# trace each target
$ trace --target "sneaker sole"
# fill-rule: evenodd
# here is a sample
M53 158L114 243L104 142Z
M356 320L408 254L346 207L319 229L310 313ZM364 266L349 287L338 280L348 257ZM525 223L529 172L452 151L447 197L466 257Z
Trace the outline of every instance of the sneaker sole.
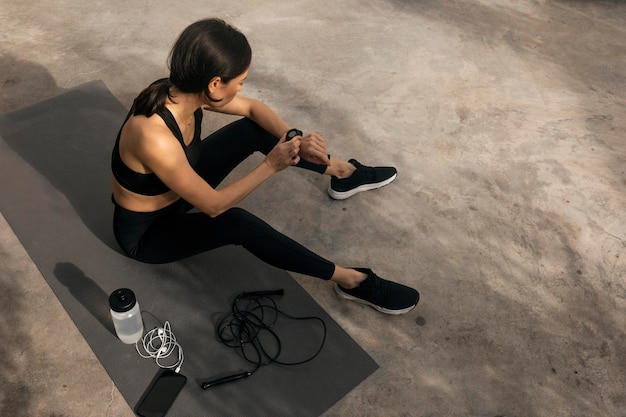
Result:
M403 309L397 310L392 310L384 308L369 302L350 295L340 290L338 285L335 282L334 287L335 291L338 296L347 300L354 301L361 304L367 305L371 307L380 312L391 315L399 315L404 314L410 311L416 307L417 303L409 307Z
M365 184L348 191L342 192L333 190L330 185L328 189L328 193L330 197L336 200L341 200L346 199L360 192L376 189L387 185L396 179L397 173L391 177L381 182L377 183Z

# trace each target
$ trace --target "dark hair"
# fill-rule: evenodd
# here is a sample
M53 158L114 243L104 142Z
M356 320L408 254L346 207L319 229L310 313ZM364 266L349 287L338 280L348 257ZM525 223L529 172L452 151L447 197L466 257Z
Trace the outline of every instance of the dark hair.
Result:
M174 86L182 92L189 93L203 92L208 99L215 102L221 101L211 98L208 91L208 84L215 77L221 77L222 82L226 83L240 75L250 66L252 52L246 37L239 31L222 20L213 18L202 20L194 23L189 26L181 33L170 52L168 65L170 70L169 78L158 80L142 91L134 101L134 115L142 114L149 117L164 106L166 98L172 99L170 87Z

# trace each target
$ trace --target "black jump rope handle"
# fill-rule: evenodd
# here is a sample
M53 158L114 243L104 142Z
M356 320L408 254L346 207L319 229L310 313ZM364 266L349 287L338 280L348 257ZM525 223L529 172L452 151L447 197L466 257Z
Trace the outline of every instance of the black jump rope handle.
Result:
M266 290L250 292L244 292L238 297L261 297L275 295L284 295L284 289L279 289L277 290Z
M223 384L235 381L246 378L252 374L249 372L245 372L243 373L230 375L214 380L202 382L201 385L203 389L207 389L217 385Z

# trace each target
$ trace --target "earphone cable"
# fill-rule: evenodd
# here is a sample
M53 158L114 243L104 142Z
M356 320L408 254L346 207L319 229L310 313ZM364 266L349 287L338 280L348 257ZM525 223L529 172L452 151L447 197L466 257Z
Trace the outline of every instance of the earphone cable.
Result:
M135 345L137 351L142 358L153 358L158 366L165 369L174 369L175 372L179 372L184 361L184 356L183 349L177 341L175 336L171 329L170 323L166 320L162 327L155 328L146 333ZM167 359L174 354L175 351L177 356L173 359Z

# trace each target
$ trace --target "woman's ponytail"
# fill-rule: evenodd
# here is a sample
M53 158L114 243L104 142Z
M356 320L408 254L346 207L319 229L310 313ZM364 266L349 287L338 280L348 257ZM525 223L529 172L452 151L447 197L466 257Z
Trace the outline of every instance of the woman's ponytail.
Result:
M173 85L169 78L164 78L154 82L140 93L133 103L133 109L134 107L133 115L143 115L147 117L151 116L159 110L163 109L167 98L172 99L170 89Z

